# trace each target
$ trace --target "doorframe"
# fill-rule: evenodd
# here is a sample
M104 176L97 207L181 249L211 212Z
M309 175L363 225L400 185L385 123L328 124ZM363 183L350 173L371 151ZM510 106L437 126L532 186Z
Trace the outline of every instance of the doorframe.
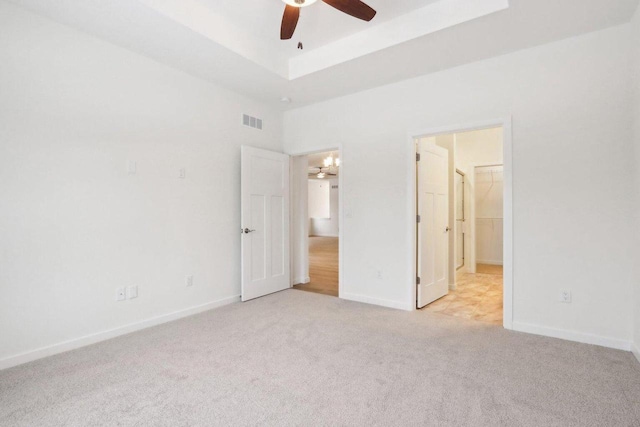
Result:
M467 207L467 200L465 188L467 177L465 172L457 168L455 168L454 174L458 174L462 176L462 202L463 224L467 222L467 216L465 210ZM462 246L462 255L463 263L459 268L456 264L456 260L454 258L454 275L461 269L466 268L468 258L467 254L466 233L463 233ZM453 225L454 235L454 242L456 242L458 226L456 211L454 211L454 218L455 224ZM454 209L457 210L457 200L454 199ZM455 182L454 185L454 198L457 194L455 187ZM455 277L454 279L454 289L457 287ZM454 243L454 257L457 255ZM463 228L467 227L463 225Z
M292 162L294 157L306 156L326 152L337 152L341 162L340 169L338 176L339 196L338 200L339 206L338 213L339 228L338 237L339 241L338 276L338 298L343 298L344 291L343 288L343 268L344 264L343 259L344 249L343 251L344 217L344 201L343 174L342 172L344 163L343 150L342 143L325 148L321 148L308 151L299 151L287 152L286 154L290 156L290 177L292 174ZM291 196L290 220L291 222L293 211L293 194ZM290 260L292 266L294 254L293 247L290 251ZM291 238L290 247L294 244ZM290 285L291 289L295 283L291 283ZM308 256L308 247L307 249L307 258ZM292 279L293 282L293 274Z
M417 190L417 168L415 150L415 142L416 138L482 130L499 127L503 128L504 197L503 201L504 229L503 254L504 258L503 273L503 328L513 330L513 292L514 288L513 275L513 152L512 129L512 117L508 117L461 124L427 128L408 132L407 163L410 173L408 179L408 204L409 208L407 221L411 238L409 251L412 255L408 261L408 271L411 272L408 298L411 309L416 310L417 287L415 278L417 277L417 249L415 243L415 238L417 231L417 225L415 215L417 208L416 194Z

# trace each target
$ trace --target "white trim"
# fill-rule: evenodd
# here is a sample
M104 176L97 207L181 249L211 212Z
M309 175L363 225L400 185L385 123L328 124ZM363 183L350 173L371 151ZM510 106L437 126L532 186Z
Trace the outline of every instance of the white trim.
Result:
M419 137L440 135L502 127L503 131L503 156L504 172L503 204L504 218L503 222L504 232L504 240L503 299L503 327L508 330L513 328L513 195L513 162L512 117L498 119L412 131L408 133L407 156L407 169L411 172L408 177L408 215L407 222L411 236L416 236L416 223L415 219L416 209L416 178L415 139ZM415 311L416 291L415 279L416 275L416 249L414 239L410 239L410 251L412 255L407 261L408 271L412 272L407 299Z
M296 273L303 275L309 273L308 255L302 269L300 263L295 262L296 247L298 246L298 243L293 241L300 237L303 239L301 247L308 247L309 243L308 238L309 231L308 210L308 199L306 203L304 215L307 219L304 223L304 229L301 233L297 233L296 228L299 224L294 221L294 213L298 207L299 195L293 192L295 188L302 183L298 182L294 183L293 178L300 179L297 175L294 178L294 160L296 156L290 155L290 168L289 172L290 184L290 222L290 274L291 280L290 287L300 284L305 284L310 282L309 276L295 276ZM304 178L306 182L308 175L308 158L307 161L307 167L304 172Z
M309 151L302 151L286 152L291 158L301 156L306 156L314 154L333 151L337 151L341 161L341 170L338 175L339 197L339 230L338 234L339 244L339 261L338 268L339 272L338 283L338 298L348 299L343 295L344 283L343 273L344 271L344 258L343 260L344 250L343 246L344 242L344 199L343 166L345 162L342 142L335 146L327 148L321 148ZM291 252L290 257L293 257L293 252ZM291 205L293 207L293 199ZM292 211L290 209L290 216Z
M150 318L142 321L129 324L124 326L69 340L59 343L5 358L0 361L0 370L6 369L39 359L76 349L144 329L207 311L240 301L240 295L225 298L189 308Z
M408 311L415 310L415 304L408 304L404 302L382 299L374 298L362 295L347 293L342 292L340 298L347 300L380 306Z
M629 341L580 332L559 329L535 325L519 322L513 322L513 330L515 331L561 339L571 341L611 348L620 350L631 351L633 344Z
M480 260L476 259L476 264L494 265L497 266L503 266L503 261L499 260Z
M633 354L636 358L639 363L640 363L640 349L637 344L632 343L631 346L631 350Z
M503 236L504 240L503 245L503 276L504 280L503 289L504 294L503 301L504 308L503 321L504 328L508 329L512 329L514 316L513 308L514 282L513 233L513 155L512 120L509 116L509 119L503 121L503 178Z

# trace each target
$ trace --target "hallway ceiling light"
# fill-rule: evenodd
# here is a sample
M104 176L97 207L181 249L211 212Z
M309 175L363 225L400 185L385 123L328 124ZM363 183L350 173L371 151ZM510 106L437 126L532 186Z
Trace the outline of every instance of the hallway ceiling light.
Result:
M327 157L322 160L322 164L318 166L309 166L309 176L312 177L314 176L319 179L323 179L328 176L337 176L338 170L341 164L340 158L334 157L334 153L332 153Z
M333 154L331 154L331 155L324 159L324 167L329 168L335 166L335 167L339 167L340 165L340 159L338 158L334 158Z

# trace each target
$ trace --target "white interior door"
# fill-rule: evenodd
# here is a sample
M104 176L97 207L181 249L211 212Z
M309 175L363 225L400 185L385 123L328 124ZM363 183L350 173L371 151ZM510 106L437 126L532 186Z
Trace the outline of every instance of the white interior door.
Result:
M419 221L417 228L417 267L418 275L417 296L417 307L421 308L448 294L448 234L449 230L448 219L449 215L448 182L448 150L437 146L433 142L422 140L418 142L419 161L417 163L417 185L418 193L417 198Z
M242 289L242 302L289 288L290 284L289 199L289 156L279 153L243 146L241 153L241 163L242 175L241 179Z

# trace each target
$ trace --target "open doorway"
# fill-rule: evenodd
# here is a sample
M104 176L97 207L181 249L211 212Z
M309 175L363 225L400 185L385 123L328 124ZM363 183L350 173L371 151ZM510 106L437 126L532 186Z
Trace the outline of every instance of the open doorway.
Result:
M504 215L504 176L503 163L504 143L502 126L486 129L416 138L417 160L417 204L418 208L417 245L417 307L429 311L501 325L503 321L504 283L503 279Z
M299 246L293 250L298 254L297 268L307 274L294 274L294 289L339 297L339 247L340 225L339 205L340 201L340 180L341 160L338 150L311 154L294 158L294 178L297 182L299 192L293 196L299 198L294 206L294 218L297 218L297 230L294 230L294 239L298 233Z

